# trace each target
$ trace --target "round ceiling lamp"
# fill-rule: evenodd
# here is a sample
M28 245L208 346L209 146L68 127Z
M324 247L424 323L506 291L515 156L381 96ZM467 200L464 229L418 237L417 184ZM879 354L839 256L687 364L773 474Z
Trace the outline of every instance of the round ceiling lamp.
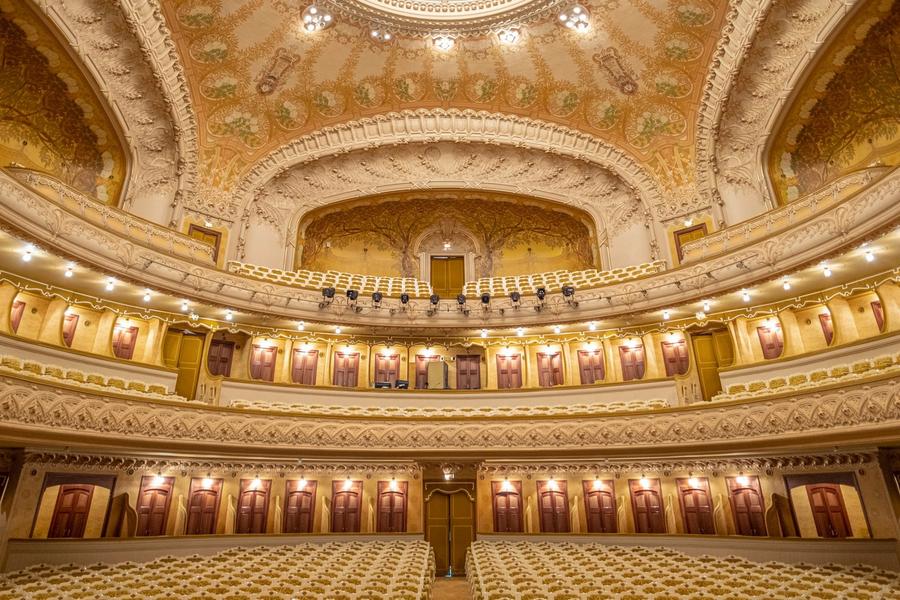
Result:
M513 45L517 43L521 38L521 30L517 28L508 28L498 32L498 38L501 44L508 45Z
M454 47L455 43L454 38L448 35L443 34L433 37L433 44L435 49L441 52L449 52Z
M578 32L586 32L590 27L590 13L587 8L580 4L574 4L559 14L559 20L561 24L568 28Z
M310 5L303 11L302 15L303 29L310 33L318 32L330 26L333 22L333 16L328 12L322 9L315 3Z

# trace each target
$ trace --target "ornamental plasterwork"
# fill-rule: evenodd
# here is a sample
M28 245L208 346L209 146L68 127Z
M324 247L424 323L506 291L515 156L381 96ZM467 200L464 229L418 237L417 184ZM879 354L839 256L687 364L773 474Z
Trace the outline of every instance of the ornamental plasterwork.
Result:
M560 202L585 210L608 229L621 227L641 216L643 211L626 184L608 170L589 162L520 147L490 145L482 143L457 144L450 142L415 144L398 147L385 147L337 155L298 165L267 182L257 193L256 204L267 206L266 213L277 215L272 225L293 224L288 236L293 239L295 225L310 211L336 202L402 189L421 190L454 189L508 192Z
M87 394L77 394L42 386L23 386L11 380L0 380L0 434L9 438L27 434L39 444L43 433L58 441L64 435L74 444L81 440L96 444L97 435L112 444L128 443L133 446L148 443L235 450L288 448L308 452L354 449L411 452L426 450L458 451L475 449L508 452L611 450L617 448L657 452L661 449L701 444L711 450L724 443L733 451L742 442L778 441L812 439L820 445L833 433L845 443L850 439L865 440L895 431L900 422L900 380L894 378L861 386L744 404L708 405L661 412L574 419L415 419L312 419L271 415L247 415L235 411L167 406L151 402L131 401Z
M190 189L194 183L197 163L196 135L192 133L191 119L183 115L174 116L169 107L177 113L184 113L183 104L166 84L173 76L170 64L163 62L157 52L166 45L154 44L153 35L164 35L158 28L163 25L149 8L154 2L133 3L129 0L121 0L118 6L99 0L36 0L37 6L61 31L71 35L70 46L97 82L100 91L122 117L118 119L130 147L131 159L129 178L123 208L130 210L142 203L171 203L177 194ZM157 211L168 216L172 209ZM141 31L138 36L132 28Z
M645 277L638 282L625 282L579 293L579 309L568 318L577 319L604 318L682 304L705 296L734 290L770 276L779 269L797 268L852 243L856 243L900 218L900 172L895 172L872 184L863 192L757 242L707 258L702 263ZM188 297L217 306L226 305L236 310L320 321L331 317L317 308L322 295L319 290L306 290L234 275L199 265L170 253L138 245L100 225L92 224L76 214L62 210L49 200L23 187L16 181L0 172L0 205L17 232L22 231L33 239L50 240L63 252L89 257L97 267L127 282L133 274L140 277L140 285L182 292ZM407 311L379 311L342 315L342 322L354 321L396 326L426 319L424 307L413 301ZM546 320L539 313L518 315L512 320L495 312L483 317L499 327L510 321L517 325ZM429 318L429 325L465 325L456 314ZM399 308L398 300L385 299L385 307Z
M522 42L514 46L501 46L493 34L462 39L448 54L435 53L427 39L398 36L388 45L373 43L369 29L337 16L335 25L312 36L298 31L302 4L280 0L179 0L162 4L190 84L200 126L203 175L210 186L228 190L254 164L294 139L341 123L408 109L429 108L486 110L555 123L600 138L641 162L655 160L660 147L691 146L693 120L703 77L726 11L723 3L706 0L586 0L594 18L591 30L580 36L557 24L552 14L528 26Z
M855 0L803 0L787 3L774 3L764 0L740 3L736 9L739 18L729 20L736 26L718 52L717 66L710 74L698 123L697 145L698 185L700 192L710 199L717 197L718 178L738 186L744 195L765 200L768 205L772 205L762 154L783 107L819 49L833 31L844 23L843 17L859 2Z

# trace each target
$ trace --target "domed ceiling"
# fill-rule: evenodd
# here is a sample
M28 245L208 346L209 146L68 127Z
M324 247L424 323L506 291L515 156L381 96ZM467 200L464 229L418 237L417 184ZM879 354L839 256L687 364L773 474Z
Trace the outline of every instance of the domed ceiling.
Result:
M360 0L319 2L322 8L333 13L333 26L311 34L302 30L302 13L308 3L289 0L180 0L162 3L186 72L200 126L201 174L209 187L230 189L252 166L274 150L303 135L333 125L393 111L422 108L452 108L491 111L557 123L602 138L671 181L690 178L694 121L705 74L725 16L725 3L702 0L595 0L583 3L591 14L591 27L583 33L558 24L559 3L551 0ZM521 25L521 38L514 44L500 43L497 28L513 22ZM446 52L435 50L430 32L443 31L454 34L456 43ZM388 25L395 33L389 41L373 39L372 30Z

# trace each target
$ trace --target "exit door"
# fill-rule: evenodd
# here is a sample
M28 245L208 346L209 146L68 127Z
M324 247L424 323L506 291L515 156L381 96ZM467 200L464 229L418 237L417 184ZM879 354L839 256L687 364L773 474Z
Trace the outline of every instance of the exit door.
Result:
M449 492L439 490L434 492L426 499L426 539L431 545L434 551L436 564L436 574L440 576L465 574L466 551L475 538L474 502L464 490Z

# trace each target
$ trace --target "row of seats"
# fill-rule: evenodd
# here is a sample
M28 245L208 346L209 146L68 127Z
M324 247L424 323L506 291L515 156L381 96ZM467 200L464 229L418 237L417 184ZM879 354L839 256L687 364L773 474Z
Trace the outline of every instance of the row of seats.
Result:
M4 372L43 380L52 383L62 384L110 393L134 395L146 398L182 401L187 401L184 397L171 393L166 386L159 384L148 384L144 382L114 377L109 377L96 373L84 373L83 371L51 365L10 355L2 355L0 359L0 372Z
M633 400L591 404L575 404L544 406L492 407L384 407L343 406L308 404L295 404L247 400L240 399L232 402L233 407L280 412L298 415L322 415L346 417L382 417L386 416L401 417L491 417L581 415L590 415L660 409L670 407L666 399Z
M777 393L801 391L813 389L826 385L886 374L900 373L900 353L892 355L885 355L870 359L859 360L850 364L818 369L805 373L800 373L744 383L729 385L727 390L718 394L711 399L715 401L743 400Z
M589 289L633 279L660 272L665 269L665 261L654 262L602 271L595 269L576 271L561 270L527 275L483 278L465 283L463 293L468 297L478 297L485 293L505 295L515 291L524 294L532 294L536 288L544 287L548 293L560 292L563 286L572 286L578 289Z
M404 292L415 298L428 298L432 293L431 285L415 278L406 278L352 274L330 270L325 272L304 270L288 271L234 261L230 261L227 266L228 270L233 273L279 284L314 290L332 287L339 291L356 290L365 295L378 291L388 296L398 296Z
M245 600L249 598L344 600L387 598L402 600L430 600L435 568L433 553L425 541L372 541L229 549L209 556L163 557L147 563L128 562L85 566L40 564L20 571L0 575L0 600L83 598L166 600L177 598L184 600Z
M900 597L900 581L895 574L864 565L848 566L835 565L817 566L807 564L759 563L736 557L691 556L666 548L621 547L596 544L537 542L498 542L476 541L470 546L467 558L467 577L474 600L568 600L616 598L652 599L714 599L719 600L829 598L879 599Z

